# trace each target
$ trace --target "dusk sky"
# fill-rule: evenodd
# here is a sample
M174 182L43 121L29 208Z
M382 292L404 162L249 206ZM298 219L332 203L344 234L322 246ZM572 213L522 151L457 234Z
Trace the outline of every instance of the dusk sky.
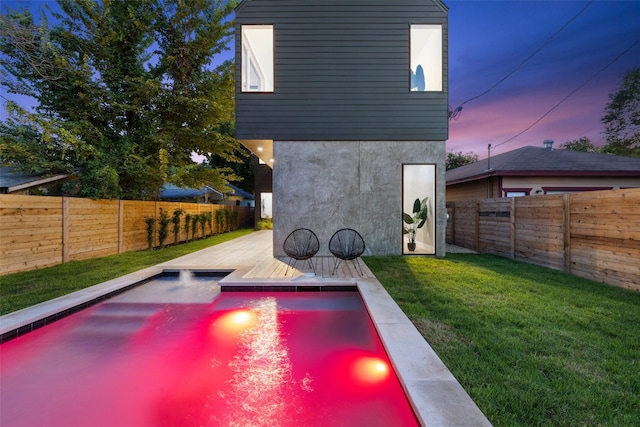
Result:
M485 159L488 143L493 146L491 154L499 154L527 145L542 146L544 139L554 139L556 148L564 142L586 136L596 145L604 143L601 119L610 93L618 88L623 73L640 64L640 1L471 1L449 0L449 74L450 106L454 109L466 101L486 91L517 68L515 72L488 93L465 104L457 119L451 121L447 152L473 152ZM525 130L587 81L585 85L529 130L509 142L505 142ZM630 47L628 51L610 66L592 78L597 73ZM584 9L579 15L549 41L551 37ZM520 64L542 47L542 49L518 68Z
M502 1L444 0L449 7L449 93L451 109L465 103L456 120L451 120L447 152L474 152L482 158L486 157L488 144L492 145L492 156L527 145L541 146L544 139L553 139L556 147L566 141L586 136L597 146L604 142L601 118L610 93L616 90L624 73L640 63L640 0L616 1L556 1ZM45 1L2 1L11 6L29 4L34 10ZM515 137L539 120L540 121L521 135ZM13 99L2 90L0 95Z

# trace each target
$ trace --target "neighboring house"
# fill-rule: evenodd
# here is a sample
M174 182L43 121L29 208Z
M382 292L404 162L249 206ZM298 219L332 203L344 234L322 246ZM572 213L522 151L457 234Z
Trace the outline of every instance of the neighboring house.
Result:
M252 194L239 188L235 185L229 184L230 190L225 194L209 186L206 186L199 189L187 188L181 188L171 184L165 184L160 192L160 199L167 201L198 203L220 204L240 206L253 207L254 203L254 198Z
M187 188L181 188L171 184L165 184L161 190L159 198L166 201L198 203L207 203L220 204L224 199L224 194L209 186L206 186L199 189Z
M612 155L552 149L552 142L547 141L544 147L527 146L451 170L446 172L447 202L475 199L510 197L541 194L554 194L583 191L640 187L640 158L636 158Z
M31 194L47 194L49 189L62 183L67 180L71 179L72 175L66 174L59 174L47 176L40 174L30 174L21 172L11 167L0 167L0 194L30 195Z
M448 9L441 0L345 0L338 2L317 2L306 0L243 0L236 10L236 137L272 170L272 188L256 177L256 215L269 216L269 211L262 204L271 202L274 228L274 256L284 255L282 244L290 231L301 226L312 229L322 242L319 255L328 254L327 243L334 232L343 227L354 228L362 234L367 246L367 254L407 254L401 213L411 210L415 199L428 197L432 215L417 235L418 253L445 255L445 141L448 137Z
M225 201L224 204L239 206L250 207L255 207L254 199L254 195L232 184L227 185L232 189L226 193Z

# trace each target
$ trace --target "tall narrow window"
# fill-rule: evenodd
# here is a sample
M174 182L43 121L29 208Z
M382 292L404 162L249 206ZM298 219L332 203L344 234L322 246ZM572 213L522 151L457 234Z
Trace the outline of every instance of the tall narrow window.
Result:
M443 84L442 25L411 25L410 30L410 89L413 91L443 91Z
M261 219L269 218L273 218L272 201L272 193L268 192L260 193L261 209Z
M403 190L402 204L403 250L403 254L435 254L435 181L435 164L403 164Z
M242 36L242 92L272 92L274 89L274 58L273 29L273 25L243 25L241 30Z

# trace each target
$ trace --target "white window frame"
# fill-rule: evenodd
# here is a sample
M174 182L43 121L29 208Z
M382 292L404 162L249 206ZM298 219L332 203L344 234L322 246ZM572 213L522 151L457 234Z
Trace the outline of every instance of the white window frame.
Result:
M241 44L242 54L241 77L241 88L242 92L274 92L274 30L273 25L241 25Z
M427 92L441 92L443 88L443 27L441 24L410 24L410 46L409 83L410 91Z

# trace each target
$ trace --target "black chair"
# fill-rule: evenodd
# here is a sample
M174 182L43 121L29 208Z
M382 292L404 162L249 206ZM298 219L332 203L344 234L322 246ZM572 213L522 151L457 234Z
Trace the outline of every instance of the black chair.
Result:
M361 235L355 230L348 228L344 228L335 232L331 238L329 244L329 250L337 259L332 274L334 275L341 261L354 261L357 272L359 266L357 258L359 258L364 252L366 248L365 243ZM363 276L363 269L360 267L359 273Z
M300 228L291 232L284 241L283 248L286 255L290 257L285 274L285 277L288 272L289 267L292 267L299 260L308 260L309 264L312 268L315 275L315 268L311 259L319 250L319 240L314 232L305 228Z

